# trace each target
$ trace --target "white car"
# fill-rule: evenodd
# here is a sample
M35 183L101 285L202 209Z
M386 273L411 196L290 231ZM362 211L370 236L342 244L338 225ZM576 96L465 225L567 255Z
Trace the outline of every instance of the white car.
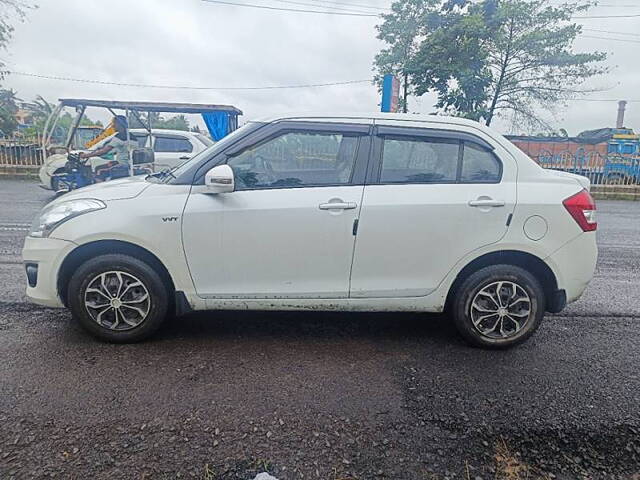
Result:
M223 309L448 312L465 340L477 346L507 347L524 341L538 328L545 312L557 312L580 297L594 272L597 257L595 207L585 177L543 169L502 136L475 122L457 118L392 114L350 116L286 117L249 123L169 174L122 179L82 188L48 204L37 217L22 250L28 279L27 296L37 304L69 308L77 321L94 336L110 342L132 342L150 336L170 313Z
M130 135L133 140L137 141L140 147L151 147L151 141L155 155L155 159L153 167L154 171L175 167L212 145L213 141L201 133L178 130L158 129L151 129L152 139L149 141L149 132L144 129L130 129ZM53 184L53 175L62 171L67 160L67 156L63 154L54 154L45 160L39 171L39 177L43 188L57 190L57 186ZM93 157L89 161L93 169L109 161L99 157ZM99 149L106 140L95 145L92 149Z

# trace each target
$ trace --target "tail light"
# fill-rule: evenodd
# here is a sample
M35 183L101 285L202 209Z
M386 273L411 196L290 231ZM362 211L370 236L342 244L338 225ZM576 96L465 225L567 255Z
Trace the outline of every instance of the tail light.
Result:
M583 190L564 200L563 204L567 210L584 232L595 231L597 228L597 223L595 218L596 210L595 202L587 190Z

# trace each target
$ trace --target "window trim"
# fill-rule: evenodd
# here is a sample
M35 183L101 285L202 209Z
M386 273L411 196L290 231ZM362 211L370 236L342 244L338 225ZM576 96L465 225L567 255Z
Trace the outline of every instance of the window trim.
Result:
M374 137L372 145L372 159L369 164L366 183L370 185L444 185L461 184L465 185L490 184L498 184L502 182L504 171L504 164L495 152L495 148L484 140L472 134L457 131L421 128L403 127L376 126L373 133ZM410 141L412 139L420 141L439 141L457 142L459 146L456 173L456 179L452 181L414 182L381 182L384 147L384 141L386 137L405 138ZM499 179L491 182L486 181L478 182L461 181L465 143L471 143L487 151L498 162L499 170Z

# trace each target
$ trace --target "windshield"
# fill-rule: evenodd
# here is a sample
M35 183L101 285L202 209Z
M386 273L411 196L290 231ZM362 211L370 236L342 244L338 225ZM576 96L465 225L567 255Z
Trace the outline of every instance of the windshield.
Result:
M195 170L199 167L202 161L211 158L250 132L264 125L257 122L249 122L244 125L188 160L170 170L170 174L166 174L162 177L164 182L169 183L184 183L181 178L184 175L188 175L193 168L192 174L195 174ZM193 180L192 176L189 181Z

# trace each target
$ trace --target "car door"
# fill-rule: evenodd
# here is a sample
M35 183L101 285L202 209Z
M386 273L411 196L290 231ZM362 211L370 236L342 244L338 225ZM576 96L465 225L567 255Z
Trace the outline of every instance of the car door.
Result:
M188 137L177 134L154 133L154 141L155 167L156 171L162 170L166 168L172 168L191 158L194 150L194 147Z
M418 128L377 127L369 181L364 193L355 250L350 293L350 297L407 297L427 295L436 288L458 261L476 249L499 241L507 232L509 215L513 212L516 200L516 164L506 151L499 151L485 138L464 132Z
M353 229L362 198L369 146L368 125L301 124L288 122L263 132L260 137L239 151L231 151L221 162L230 165L235 174L235 192L222 194L191 193L183 217L183 242L190 270L198 295L211 298L344 298L348 296L349 279L354 243Z

